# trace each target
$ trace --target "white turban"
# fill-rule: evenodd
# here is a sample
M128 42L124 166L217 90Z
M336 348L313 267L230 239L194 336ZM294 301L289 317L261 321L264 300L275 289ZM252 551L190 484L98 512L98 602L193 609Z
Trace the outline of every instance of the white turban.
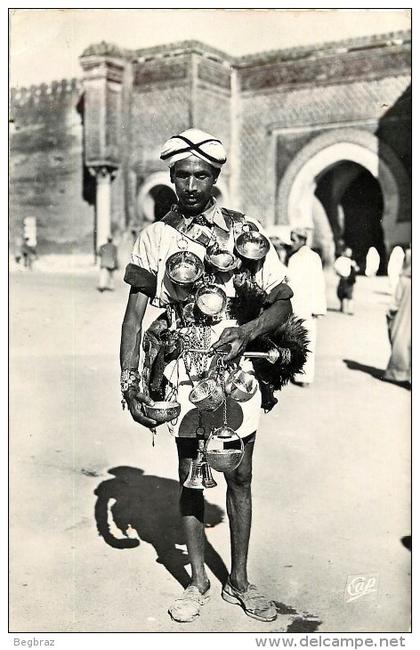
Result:
M211 135L198 129L193 128L185 131L178 135L172 137L163 145L160 158L171 167L178 161L194 156L203 160L219 170L226 161L226 152L220 140L216 139Z

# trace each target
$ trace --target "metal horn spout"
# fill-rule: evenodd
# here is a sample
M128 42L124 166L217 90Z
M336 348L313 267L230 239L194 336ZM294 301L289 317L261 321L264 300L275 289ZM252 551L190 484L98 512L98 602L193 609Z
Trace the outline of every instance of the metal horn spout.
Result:
M191 462L189 472L187 478L183 484L184 487L192 489L204 489L205 486L203 482L203 463L202 459L192 459Z
M197 458L191 460L189 472L187 478L183 484L184 487L192 489L201 489L215 487L217 484L213 477L210 467L205 457L204 448L204 440L199 438L198 447Z
M205 488L211 488L217 486L217 484L212 474L211 468L210 467L207 461L204 461L203 464L202 469L203 477L202 481Z

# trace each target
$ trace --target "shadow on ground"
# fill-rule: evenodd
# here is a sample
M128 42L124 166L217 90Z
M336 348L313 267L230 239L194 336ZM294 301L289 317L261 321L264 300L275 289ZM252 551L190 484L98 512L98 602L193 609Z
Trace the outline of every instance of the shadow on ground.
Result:
M189 562L188 555L177 545L185 545L186 541L181 524L178 505L179 493L179 484L174 480L145 474L141 469L125 466L120 466L107 471L115 477L102 482L95 490L97 498L95 506L95 515L98 532L107 544L116 549L128 549L138 547L142 541L152 544L157 554L157 559L184 588L190 583L190 577L185 568ZM222 559L208 541L206 541L205 558L206 564L223 585L226 581L229 574ZM224 511L218 506L206 502L205 513L205 527L213 527L223 521ZM131 536L134 530L139 539Z
M118 549L136 549L142 541L151 544L157 553L157 559L184 588L190 583L190 577L185 568L189 562L188 555L176 546L186 544L178 509L179 485L175 480L144 474L143 470L134 467L122 466L107 470L114 478L101 482L94 492L97 497L95 508L95 516L98 532L109 546ZM289 605L274 601L278 614L289 615L292 619L287 632L312 632L317 630L321 622L317 617L306 612L301 613ZM206 539L205 561L207 565L224 586L228 576L228 571L222 559ZM205 513L205 527L214 527L223 521L224 511L218 506L206 502Z
M368 374L377 379L381 380L384 374L385 370L363 364L352 360L344 359L343 360L349 370L357 370Z
M306 612L299 612L294 608L277 601L273 601L278 613L283 616L288 616L292 618L292 622L288 626L286 632L293 633L309 633L314 632L318 629L322 622L317 616Z
M398 381L389 379L384 377L385 370L379 369L378 368L362 364L358 362L346 359L342 359L349 369L353 370L357 370L369 374L373 377L387 383L403 388L407 390L411 390L411 383L407 381Z

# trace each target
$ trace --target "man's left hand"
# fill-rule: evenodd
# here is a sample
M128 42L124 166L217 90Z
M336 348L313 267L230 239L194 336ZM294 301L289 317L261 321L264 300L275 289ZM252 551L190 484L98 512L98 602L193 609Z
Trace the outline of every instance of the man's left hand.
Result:
M250 339L249 335L242 327L230 327L224 329L218 341L213 344L212 349L221 353L228 352L224 356L224 361L228 362L233 360L240 356L245 351Z

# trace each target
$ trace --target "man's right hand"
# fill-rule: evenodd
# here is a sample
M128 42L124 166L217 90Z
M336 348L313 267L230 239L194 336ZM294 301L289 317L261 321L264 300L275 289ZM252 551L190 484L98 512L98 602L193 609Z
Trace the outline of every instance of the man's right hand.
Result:
M142 393L131 393L125 396L127 404L129 410L133 419L138 423L148 428L155 428L158 424L156 421L146 416L143 410L143 404L153 406L154 402L151 398L146 395Z

